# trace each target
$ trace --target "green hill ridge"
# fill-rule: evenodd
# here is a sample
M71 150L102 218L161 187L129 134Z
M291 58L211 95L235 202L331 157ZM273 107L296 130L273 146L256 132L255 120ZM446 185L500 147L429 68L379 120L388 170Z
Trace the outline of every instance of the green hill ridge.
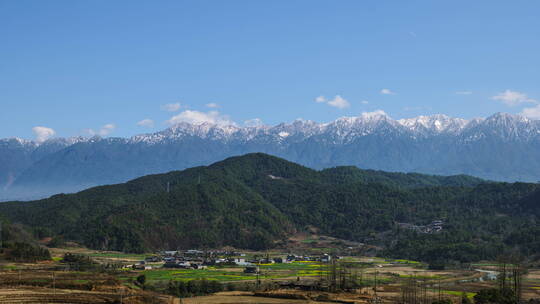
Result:
M288 236L309 226L318 228L321 234L383 246L385 255L428 260L443 258L448 260L469 261L493 257L504 247L511 246L529 255L540 251L540 240L537 236L539 211L537 198L540 188L537 184L515 183L496 183L462 175L449 177L364 170L353 167L340 167L316 171L280 158L260 153L229 158L207 166L142 177L122 184L96 187L74 194L59 194L46 199L28 202L10 202L0 204L0 214L12 222L20 223L44 235L59 236L81 243L91 248L135 252L162 249L187 248L213 248L227 246L260 250L270 248ZM425 225L437 219L443 220L443 231L431 235L401 228L398 224Z

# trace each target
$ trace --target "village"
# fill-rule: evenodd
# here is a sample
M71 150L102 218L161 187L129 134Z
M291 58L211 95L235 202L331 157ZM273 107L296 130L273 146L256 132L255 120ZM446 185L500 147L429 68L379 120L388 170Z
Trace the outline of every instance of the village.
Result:
M441 220L433 220L430 224L426 225L416 225L408 223L395 223L401 228L416 231L416 232L429 234L441 232L443 229L443 221Z
M159 268L196 269L202 270L217 266L231 266L244 267L244 273L259 273L259 265L277 264L299 262L309 262L330 263L333 259L338 260L342 257L335 255L324 254L318 255L300 255L296 254L276 255L269 256L269 254L263 255L259 254L249 255L245 252L231 251L205 251L193 249L187 250L161 251L153 255L146 256L145 259L133 264L124 265L124 268L130 268L136 270L149 270Z
M79 247L51 248L52 261L36 263L5 263L0 273L0 278L6 288L0 298L39 299L45 297L59 301L68 298L74 303L86 303L106 298L111 303L178 303L180 297L182 303L337 303L393 303L413 294L421 295L426 303L441 299L449 299L458 303L464 296L471 298L481 289L496 286L498 265L492 262L464 265L450 269L436 270L421 262L402 259L394 259L345 253L355 251L347 247L337 250L347 254L334 253L328 248L315 247L321 239L311 235L301 243L311 247L311 252L298 248L294 250L246 251L232 248L172 250L138 254L95 250ZM538 283L540 269L529 269L523 280L523 296L528 299L539 296ZM86 268L81 265L68 265L67 257L79 257L75 263L87 263ZM115 265L120 268L111 268L107 265Z

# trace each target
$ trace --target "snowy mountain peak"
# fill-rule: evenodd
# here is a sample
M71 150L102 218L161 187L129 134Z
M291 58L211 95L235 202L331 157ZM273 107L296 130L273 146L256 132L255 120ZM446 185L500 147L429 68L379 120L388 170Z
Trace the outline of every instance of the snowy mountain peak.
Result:
M12 145L23 146L34 147L38 145L36 142L20 138L16 137L10 137L12 138L8 138L0 139L0 143L7 145Z
M14 138L0 140L0 159L8 160L0 163L0 189L11 189L6 197L16 198L27 197L30 189L38 196L62 192L79 190L90 185L122 182L143 175L203 165L231 156L254 152L263 152L287 158L315 168L349 165L378 170L428 173L433 174L470 174L492 179L513 181L517 180L540 181L540 161L537 156L540 145L540 121L532 120L516 115L497 113L487 118L466 120L439 114L406 119L394 120L380 110L353 117L343 117L327 123L299 120L274 126L264 126L240 127L236 125L209 123L190 124L185 122L179 123L159 132L138 135L128 138L110 137L106 138L96 137L53 138L42 143Z
M498 112L490 116L485 119L486 122L497 123L507 124L509 123L513 124L520 123L527 123L532 121L525 117L524 116Z
M369 126L375 126L382 122L394 123L395 121L388 116L384 111L375 111L373 112L363 112L360 116L354 117L341 117L332 122L323 125L331 127L332 126L348 127Z
M503 113L497 113L487 118L477 118L469 120L454 118L441 114L394 120L383 111L378 110L373 112L366 112L354 117L342 117L327 123L319 123L309 120L297 119L290 123L283 123L273 126L264 125L245 127L207 122L195 123L180 122L164 130L153 133L136 135L128 139L121 139L127 142L155 144L164 141L176 141L188 137L226 141L235 140L246 141L255 140L284 142L299 141L314 136L327 135L332 142L339 143L349 142L358 137L374 134L405 134L413 138L423 138L440 135L465 136L470 140L474 140L485 137L488 133L503 138L511 139L520 138L529 140L540 137L540 121L528 119L522 116ZM87 142L91 143L102 140L101 138L89 138L80 136L67 138L52 138L42 143L16 138L2 139L0 143L31 147L56 145L57 146L68 146L81 142Z
M434 114L436 115L424 116L419 116L414 118L406 119L401 119L397 122L404 126L413 131L421 132L424 131L430 131L436 133L451 132L453 133L461 131L468 123L468 121L464 119L458 118L452 118L446 115L442 114Z
M364 120L370 121L374 121L387 120L391 119L384 111L380 110L375 110L377 111L369 112L363 112L360 117Z

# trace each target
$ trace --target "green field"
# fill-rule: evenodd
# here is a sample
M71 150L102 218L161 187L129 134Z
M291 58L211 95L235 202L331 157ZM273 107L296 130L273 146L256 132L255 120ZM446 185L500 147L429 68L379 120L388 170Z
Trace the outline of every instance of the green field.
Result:
M256 279L256 276L252 274L245 274L242 272L225 271L214 269L193 270L193 269L159 269L155 270L149 270L143 271L148 281L165 281L174 280L172 281L180 280L185 281L197 279L202 279L224 281L229 281L252 280Z
M420 262L411 260L401 259L396 259L391 261L395 263L406 264L412 264L417 265L421 264Z
M448 276L438 275L415 275L399 274L399 277L402 278L413 278L423 280L435 280L444 279L448 278Z
M207 269L198 270L194 269L158 269L146 270L143 272L146 276L147 280L152 281L158 281L181 280L185 281L197 279L203 279L223 281L232 281L255 280L257 276L254 274L249 274L243 273L243 267L226 267L227 270L217 267L210 267ZM260 269L260 279L275 279L299 276L303 277L314 276L319 276L321 273L321 264L313 262L294 262L290 263L263 264L259 265ZM326 272L323 268L322 273Z
M151 254L136 254L109 252L93 252L87 254L88 256L98 258L116 258L120 259L137 260L144 260L145 257L153 255Z
M459 296L463 295L464 292L460 291L442 290L441 292L445 294ZM465 295L469 298L473 298L476 294L477 293L471 292L465 292Z
M325 266L317 262L305 261L307 262L300 262L284 263L264 264L260 264L259 266L261 270L289 270L293 271L298 270L304 270L317 269Z

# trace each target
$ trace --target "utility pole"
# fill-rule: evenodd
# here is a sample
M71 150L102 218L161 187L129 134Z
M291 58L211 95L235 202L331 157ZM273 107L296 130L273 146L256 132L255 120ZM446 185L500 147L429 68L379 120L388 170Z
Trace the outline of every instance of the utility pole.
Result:
M257 290L259 290L260 286L260 281L259 277L260 273L260 260L257 260L256 278L257 282Z
M441 298L441 280L440 278L436 281L438 281L437 287L439 291L439 301L440 303L442 299Z
M378 270L375 271L374 290L374 294L376 303L379 303L377 293L377 280Z

